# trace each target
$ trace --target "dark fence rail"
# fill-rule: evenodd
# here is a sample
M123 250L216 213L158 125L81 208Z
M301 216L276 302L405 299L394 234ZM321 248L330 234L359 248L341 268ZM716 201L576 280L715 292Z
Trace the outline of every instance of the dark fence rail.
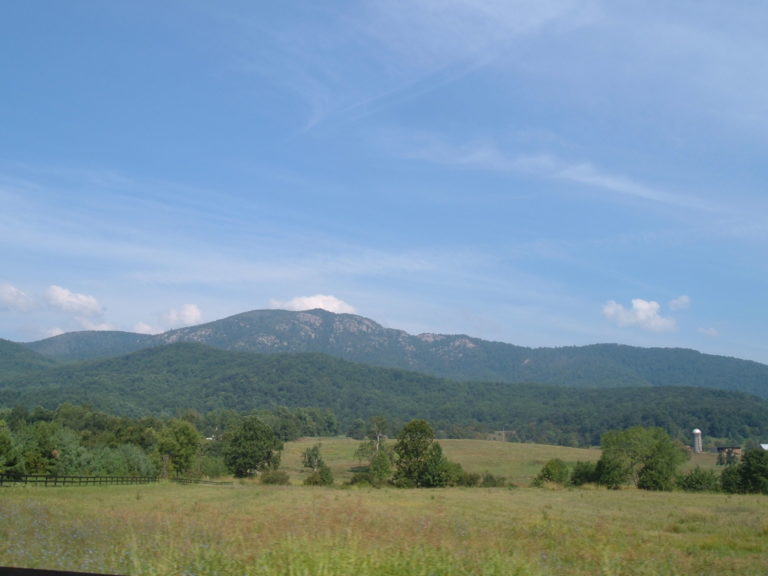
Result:
M71 486L121 485L140 484L154 483L158 481L158 477L142 476L80 476L58 475L16 475L0 474L0 486L19 485L26 485L50 487Z
M99 574L56 570L34 569L11 567L0 567L0 576L117 576L115 575Z
M230 481L216 481L201 479L191 478L177 477L173 477L172 481L183 485L190 484L201 484L206 485L225 486L229 486L235 484Z

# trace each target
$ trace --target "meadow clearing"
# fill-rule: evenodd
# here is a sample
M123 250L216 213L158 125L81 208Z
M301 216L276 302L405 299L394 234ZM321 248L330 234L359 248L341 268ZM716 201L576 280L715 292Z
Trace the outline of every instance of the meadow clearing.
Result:
M302 487L301 452L317 441L309 439L287 445L282 462L294 486L264 486L251 481L222 486L161 484L136 487L3 488L0 492L0 565L140 575L209 575L218 574L335 575L476 575L765 575L768 571L768 497L646 492L630 489L615 491L600 489L535 489L525 485L548 458L559 457L571 462L599 457L599 451L480 441L442 441L446 454L470 471L505 475L519 486L512 488L453 488L426 490L339 488L357 462L353 456L357 443L346 439L322 439L322 454L336 475L337 487Z

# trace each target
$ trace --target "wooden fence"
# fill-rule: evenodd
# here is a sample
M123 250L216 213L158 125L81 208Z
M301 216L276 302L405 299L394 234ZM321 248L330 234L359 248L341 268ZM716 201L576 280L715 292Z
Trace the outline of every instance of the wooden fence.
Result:
M161 478L154 476L84 476L62 475L50 475L0 474L0 486L11 486L16 485L52 487L75 486L123 485L156 483ZM215 481L193 478L174 477L168 480L181 484L199 484L223 486L230 486L234 483L230 481Z
M58 475L16 475L0 474L0 486L21 485L28 485L50 487L73 486L121 485L156 483L159 477L141 476L80 476Z
M34 569L11 567L0 567L0 576L110 576L110 575L56 570L38 569Z
M192 484L199 484L217 486L230 486L234 484L233 482L229 481L216 481L201 479L194 478L174 477L172 481L183 485Z

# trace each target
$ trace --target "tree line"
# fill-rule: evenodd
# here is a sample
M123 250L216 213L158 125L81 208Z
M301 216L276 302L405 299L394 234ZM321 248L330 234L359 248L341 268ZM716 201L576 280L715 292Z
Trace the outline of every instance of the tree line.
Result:
M615 489L628 485L644 490L667 491L678 489L689 492L757 493L768 494L768 451L758 446L750 446L740 458L732 454L728 459L718 459L718 465L724 466L719 473L711 469L703 469L698 466L684 473L679 471L680 466L690 457L687 449L672 438L661 428L636 426L628 429L607 431L603 436L601 444L602 454L598 462L576 462L572 467L560 459L552 459L545 464L533 482L538 486L550 483L566 486L579 486L592 483Z
M250 418L257 419L279 443L303 436L330 436L339 434L338 423L332 413L321 409L303 408L291 409L283 407L244 414L229 410L213 411L206 414L188 411L180 416L163 418L151 416L136 418L110 415L92 408L64 403L53 411L38 407L32 410L22 407L0 410L0 474L159 476L185 475L215 477L235 472L236 466L227 451L231 448L233 432Z
M335 436L342 432L333 414L326 410L309 408L291 409L283 407L253 412L215 411L206 414L190 411L173 418L113 416L86 406L63 404L54 410L17 408L0 410L0 474L16 474L215 477L229 475L242 478L260 475L263 482L286 483L288 478L279 468L283 442L303 436ZM545 464L533 484L553 483L572 486L594 483L613 489L628 485L647 490L721 491L731 493L768 493L768 452L754 444L739 458L732 455L719 461L721 472L696 468L681 474L679 469L689 456L686 447L660 427L636 426L606 431L601 438L602 455L598 462L578 462L571 466L556 458ZM403 424L375 416L367 422L358 419L346 432L361 441L355 456L366 465L359 467L350 481L354 484L407 487L474 486L503 486L504 478L469 473L445 457L433 426L422 418ZM307 484L331 484L333 477L317 445L306 450L302 461L311 471Z
M86 406L63 404L54 410L17 408L0 411L0 474L12 476L30 474L100 476L166 476L217 477L227 475L242 478L259 476L264 483L288 483L287 475L279 469L284 442L302 436L331 436L340 433L336 421L328 411L316 409L278 409L245 413L218 411L205 414L191 412L172 418L145 417L137 418L113 416ZM469 474L445 457L431 425L424 420L416 419L402 426L392 442L390 433L398 425L380 417L370 420L363 433L357 457L368 463L355 473L351 483L376 486L433 487L456 485L500 485L504 479ZM319 444L305 450L302 461L311 471L305 483L323 485L334 483L332 473L323 460Z

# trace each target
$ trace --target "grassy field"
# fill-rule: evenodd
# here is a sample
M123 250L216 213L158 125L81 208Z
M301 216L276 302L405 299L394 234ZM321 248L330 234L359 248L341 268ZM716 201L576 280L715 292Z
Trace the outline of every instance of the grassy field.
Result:
M596 449L584 449L555 446L472 440L445 440L440 440L445 455L451 460L461 463L466 471L480 473L489 472L498 476L503 476L516 485L527 485L536 475L547 461L553 458L560 458L570 463L578 461L598 461L601 452ZM283 453L281 466L288 472L294 483L301 483L309 471L302 469L302 454L308 448L319 443L324 460L331 468L337 482L345 482L351 478L354 468L363 464L355 458L354 454L361 442L348 438L324 438L320 439L306 438L293 442L287 443Z
M653 493L634 490L609 491L600 489L554 490L527 488L408 490L263 486L250 481L226 486L181 486L163 483L138 487L50 488L5 488L0 491L0 565L63 569L141 575L273 574L278 575L571 575L765 575L768 571L768 497L709 494ZM444 443L446 453L472 471L487 471L524 482L545 459L557 456L569 461L598 457L597 451L572 451L563 448L457 441ZM341 479L354 464L355 442L323 440L323 455ZM313 440L288 445L283 460L295 484L300 484L300 454Z

